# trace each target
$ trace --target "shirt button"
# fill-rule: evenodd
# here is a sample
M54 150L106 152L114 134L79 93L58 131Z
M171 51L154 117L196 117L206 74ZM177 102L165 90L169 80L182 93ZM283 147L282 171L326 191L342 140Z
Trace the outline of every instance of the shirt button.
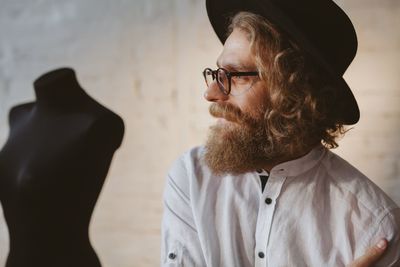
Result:
M269 205L270 204L272 203L272 199L270 198L266 198L265 201L265 203Z
M264 256L265 256L263 252L259 252L258 254L259 258L264 258Z
M174 253L169 253L168 258L172 260L176 258L176 254Z

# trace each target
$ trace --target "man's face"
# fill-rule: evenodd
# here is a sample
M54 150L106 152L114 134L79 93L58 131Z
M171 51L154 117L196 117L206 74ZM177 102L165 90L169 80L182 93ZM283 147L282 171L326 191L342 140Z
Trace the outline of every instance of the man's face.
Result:
M225 95L219 88L217 82L212 82L208 87L204 95L207 101L213 102L210 107L210 114L218 118L217 124L211 127L209 136L206 145L205 161L212 171L216 174L230 173L238 174L264 167L274 155L269 144L264 121L265 106L267 102L267 89L264 83L257 77L242 77L249 85L249 89L243 93L238 95ZM255 59L251 51L250 44L246 33L239 29L235 29L225 42L223 50L217 61L218 66L229 71L256 71ZM232 86L236 85L232 80Z
M206 100L218 103L229 103L235 106L245 113L255 118L259 118L261 114L264 110L263 105L265 101L266 92L265 87L258 77L251 76L247 77L236 77L232 79L240 79L248 81L249 90L239 95L225 95L220 91L216 82L210 84L205 93ZM239 29L235 29L227 39L222 52L218 58L217 63L218 67L224 68L229 71L253 71L257 70L254 57L251 51L250 43L245 32ZM236 82L232 81L232 87L234 87ZM226 123L223 119L221 122Z

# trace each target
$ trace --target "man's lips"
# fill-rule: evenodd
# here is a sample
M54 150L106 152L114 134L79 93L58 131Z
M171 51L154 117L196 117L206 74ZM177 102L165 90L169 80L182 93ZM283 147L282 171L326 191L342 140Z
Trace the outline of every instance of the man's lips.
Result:
M218 120L218 122L223 123L233 123L240 124L245 123L249 124L253 123L253 119L248 115L243 113L240 109L228 103L222 104L220 104L212 103L209 108L210 114L214 117L218 119L225 119L223 120Z
M241 112L239 109L232 105L227 103L223 104L218 104L214 103L210 105L209 110L210 114L214 117L219 118L223 118L229 121L236 121L240 119Z

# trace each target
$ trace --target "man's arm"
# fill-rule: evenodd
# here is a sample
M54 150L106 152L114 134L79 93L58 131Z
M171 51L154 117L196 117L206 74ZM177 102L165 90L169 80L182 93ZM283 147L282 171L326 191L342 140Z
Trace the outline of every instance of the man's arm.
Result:
M367 267L374 266L391 267L400 266L400 209L396 207L397 208L384 210L385 213L381 216L376 216L376 224L368 229L366 231L364 245L365 251L359 251L356 255L357 259L348 266L353 267Z
M184 165L183 156L175 162L167 176L165 186L163 199L164 207L162 226L161 261L161 266L206 266L201 248L196 225L193 216L189 187L190 183L189 178L190 177Z
M399 266L400 252L400 208L393 208L395 209L386 210L386 214L382 217L378 216L376 222L377 222L375 230L373 226L366 236L366 242L365 248L372 247L376 244L382 239L386 239L388 241L388 245L384 253L376 263L374 263L374 266L391 267Z

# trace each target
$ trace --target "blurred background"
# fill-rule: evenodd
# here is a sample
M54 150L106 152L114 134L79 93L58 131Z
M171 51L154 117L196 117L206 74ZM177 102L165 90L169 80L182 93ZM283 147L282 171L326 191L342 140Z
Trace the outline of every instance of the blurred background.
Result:
M93 215L90 230L91 241L98 254L103 266L119 267L142 266L158 266L160 254L160 222L162 214L162 195L165 174L173 161L183 152L204 142L208 127L214 121L208 114L208 105L202 97L205 87L201 72L206 67L215 67L215 61L222 47L208 22L204 0L0 0L0 147L6 142L8 135L8 110L18 103L34 101L33 81L43 73L56 68L68 66L75 69L81 85L92 97L121 116L125 120L126 132L122 147L117 151ZM336 0L338 4L345 10L352 20L358 33L360 50L345 76L357 99L361 110L361 119L344 138L336 152L358 168L400 204L400 147L399 142L400 120L400 0ZM3 266L8 252L8 231L0 207L0 266Z

